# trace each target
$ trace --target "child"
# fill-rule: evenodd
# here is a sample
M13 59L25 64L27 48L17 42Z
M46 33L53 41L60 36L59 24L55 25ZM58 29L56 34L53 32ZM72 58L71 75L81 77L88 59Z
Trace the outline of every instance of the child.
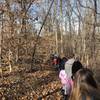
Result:
M92 70L91 72L90 70L86 68L81 68L83 69L78 70L76 74L74 76L74 83L72 92L70 96L70 99L68 100L100 100L100 93L99 93L97 84L93 76Z
M64 91L63 96L64 94L64 98L66 98L70 95L72 88L73 83L71 78L69 78L65 72L65 70L61 70L59 74L59 77L61 81L62 85L62 90Z
M64 57L60 59L59 68L59 70L65 69L65 63L67 62L67 58L65 57Z
M72 74L71 78L73 79L74 76L79 69L83 68L83 66L79 60L75 60L73 64L72 63L71 74Z

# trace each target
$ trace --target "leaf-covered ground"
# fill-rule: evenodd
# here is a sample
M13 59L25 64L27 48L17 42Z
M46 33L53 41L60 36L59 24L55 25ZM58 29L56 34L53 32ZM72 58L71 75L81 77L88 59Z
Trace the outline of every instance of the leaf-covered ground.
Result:
M58 72L56 71L51 67L51 69L49 66L49 69L34 71L36 72L25 72L25 70L21 69L20 72L18 68L13 72L9 74L7 73L5 73L3 78L0 78L0 100L39 100L37 99L46 100L61 100L62 96L60 93L61 84L60 83L58 76Z
M13 68L13 72L9 73L4 73L3 78L0 78L0 100L61 100L62 98L62 96L60 92L61 85L60 81L58 77L58 72L54 70L52 66L49 66L43 65L49 68L42 68L42 70L38 70L34 72L28 72L23 69L24 68L19 68L16 66L14 70ZM100 79L99 73L100 71L98 70L94 73L96 73L96 78L99 79ZM100 83L100 80L98 80L99 81Z

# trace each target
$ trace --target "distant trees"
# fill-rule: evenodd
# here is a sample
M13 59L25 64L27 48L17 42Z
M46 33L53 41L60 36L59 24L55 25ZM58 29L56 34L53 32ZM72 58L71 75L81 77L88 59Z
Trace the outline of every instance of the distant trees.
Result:
M9 65L12 66L13 64L23 62L23 59L28 58L32 58L33 60L33 56L32 54L35 49L35 44L38 44L37 48L41 48L39 46L41 38L41 37L47 39L49 36L53 41L53 43L49 45L50 49L50 50L47 51L47 55L48 57L49 53L54 53L55 51L59 54L68 56L69 55L73 52L77 55L78 55L80 59L84 62L87 62L87 65L90 64L91 60L97 61L99 62L100 47L99 43L100 37L99 33L100 31L100 22L99 24L100 16L100 9L98 5L100 2L99 0L88 0L90 1L84 0L85 1L79 0L54 0L53 4L49 12L48 11L50 5L52 1L50 0L13 0L3 0L0 4L0 54L4 60L6 57L8 62L8 58L10 62ZM39 55L39 51L37 49L36 52L36 56ZM44 24L44 20L47 13L48 13L48 15ZM36 41L36 37L39 37L39 41ZM36 34L39 33L39 36ZM38 32L40 31L42 34Z

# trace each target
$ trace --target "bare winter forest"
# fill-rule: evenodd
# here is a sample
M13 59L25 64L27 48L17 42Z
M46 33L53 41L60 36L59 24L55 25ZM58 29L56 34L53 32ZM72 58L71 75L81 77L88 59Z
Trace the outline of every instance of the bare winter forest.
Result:
M61 88L61 84L58 77L58 73L53 67L50 61L50 55L56 52L58 54L62 57L65 56L69 56L73 52L80 60L84 66L90 68L94 73L96 79L99 85L100 79L100 0L0 0L0 100L63 100L59 90Z

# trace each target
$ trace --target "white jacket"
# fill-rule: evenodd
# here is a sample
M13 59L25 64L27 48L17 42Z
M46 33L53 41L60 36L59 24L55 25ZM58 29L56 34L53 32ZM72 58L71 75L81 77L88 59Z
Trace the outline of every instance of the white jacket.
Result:
M72 58L68 60L65 64L65 71L69 78L70 77L71 79L72 73L72 66L75 60L76 59Z

